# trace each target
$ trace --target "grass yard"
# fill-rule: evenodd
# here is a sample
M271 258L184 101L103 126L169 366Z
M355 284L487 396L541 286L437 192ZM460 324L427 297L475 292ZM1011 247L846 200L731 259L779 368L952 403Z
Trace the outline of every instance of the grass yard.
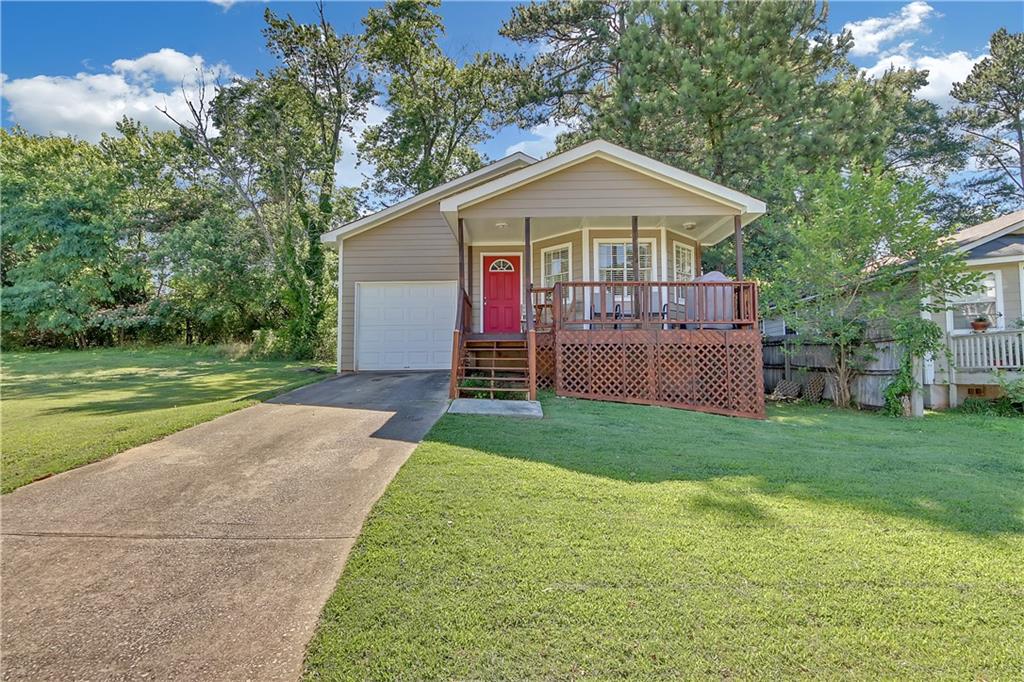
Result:
M8 492L42 477L83 465L249 405L286 390L324 377L306 370L309 364L279 362L231 361L215 349L158 348L137 350L111 349L42 352L4 353L2 359L2 492Z
M404 467L372 512L306 654L309 679L827 678L891 678L1022 679L1024 662L1024 420L936 414L919 421L801 406L773 407L764 423L649 407L545 398L543 422L451 415L442 418Z

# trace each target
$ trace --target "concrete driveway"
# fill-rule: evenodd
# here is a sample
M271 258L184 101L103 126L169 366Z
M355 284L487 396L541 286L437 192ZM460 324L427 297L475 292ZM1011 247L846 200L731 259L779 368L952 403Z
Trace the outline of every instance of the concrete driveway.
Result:
M305 646L370 508L417 443L446 408L448 373L349 374L321 382L67 473L26 486L2 498L2 670L8 679L294 679L299 675Z

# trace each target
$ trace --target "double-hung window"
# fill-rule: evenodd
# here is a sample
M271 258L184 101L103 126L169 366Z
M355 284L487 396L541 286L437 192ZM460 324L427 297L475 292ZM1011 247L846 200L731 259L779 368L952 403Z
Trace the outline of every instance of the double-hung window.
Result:
M632 241L621 242L600 242L597 249L598 271L598 279L607 282L620 282L633 280ZM639 245L639 251L640 281L650 281L653 277L652 243L642 241Z
M571 246L566 244L542 250L542 277L543 287L550 288L557 282L565 282L569 280L571 267Z
M999 272L995 271L985 272L980 284L980 288L972 293L951 301L948 316L950 323L950 329L955 332L971 332L971 322L976 319L983 318L987 319L993 327L1002 327L1001 277Z
M696 278L695 257L695 252L693 247L679 242L673 242L673 281L680 282L688 282Z

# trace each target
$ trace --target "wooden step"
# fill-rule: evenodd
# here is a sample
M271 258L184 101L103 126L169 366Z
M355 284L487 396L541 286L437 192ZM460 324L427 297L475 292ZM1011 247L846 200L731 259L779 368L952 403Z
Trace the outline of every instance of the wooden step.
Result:
M458 391L475 392L502 393L528 393L528 389L524 388L475 387L470 387L460 386Z
M518 347L524 347L528 344L525 339L479 339L467 338L465 342L467 345L476 346L495 346Z
M488 381L494 383L501 383L505 382L510 383L525 383L530 379L524 376L516 377L469 375L464 375L463 378L465 379L477 381Z

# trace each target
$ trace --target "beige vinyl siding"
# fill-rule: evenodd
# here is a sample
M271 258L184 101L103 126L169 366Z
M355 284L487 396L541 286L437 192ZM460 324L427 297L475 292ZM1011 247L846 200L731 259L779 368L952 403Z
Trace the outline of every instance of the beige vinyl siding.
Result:
M454 281L458 279L458 250L456 240L441 213L438 202L406 214L390 222L347 239L343 243L343 255L341 293L341 368L347 370L353 369L353 356L355 283L360 282L412 281Z
M1020 263L1012 263L995 264L980 266L972 266L971 270L990 271L1000 271L1002 281L1002 295L1004 315L1001 326L1007 329L1013 327L1013 322L1024 315L1021 304L1021 294Z
M522 266L523 244L475 246L471 247L469 261L469 284L471 288L470 293L473 308L472 317L472 332L477 333L482 331L481 321L482 301L482 284L481 261L483 255L518 255L520 259L520 267Z
M725 215L739 212L722 204L603 159L590 159L536 180L461 210L460 215L465 218L490 218L526 215L533 217L576 216L686 215Z
M695 272L697 277L703 274L702 257L702 248L700 243L693 238L672 230L667 230L669 273L665 276L671 276L673 266L672 259L674 256L674 247L671 242L677 241L689 245L694 249L695 255Z

